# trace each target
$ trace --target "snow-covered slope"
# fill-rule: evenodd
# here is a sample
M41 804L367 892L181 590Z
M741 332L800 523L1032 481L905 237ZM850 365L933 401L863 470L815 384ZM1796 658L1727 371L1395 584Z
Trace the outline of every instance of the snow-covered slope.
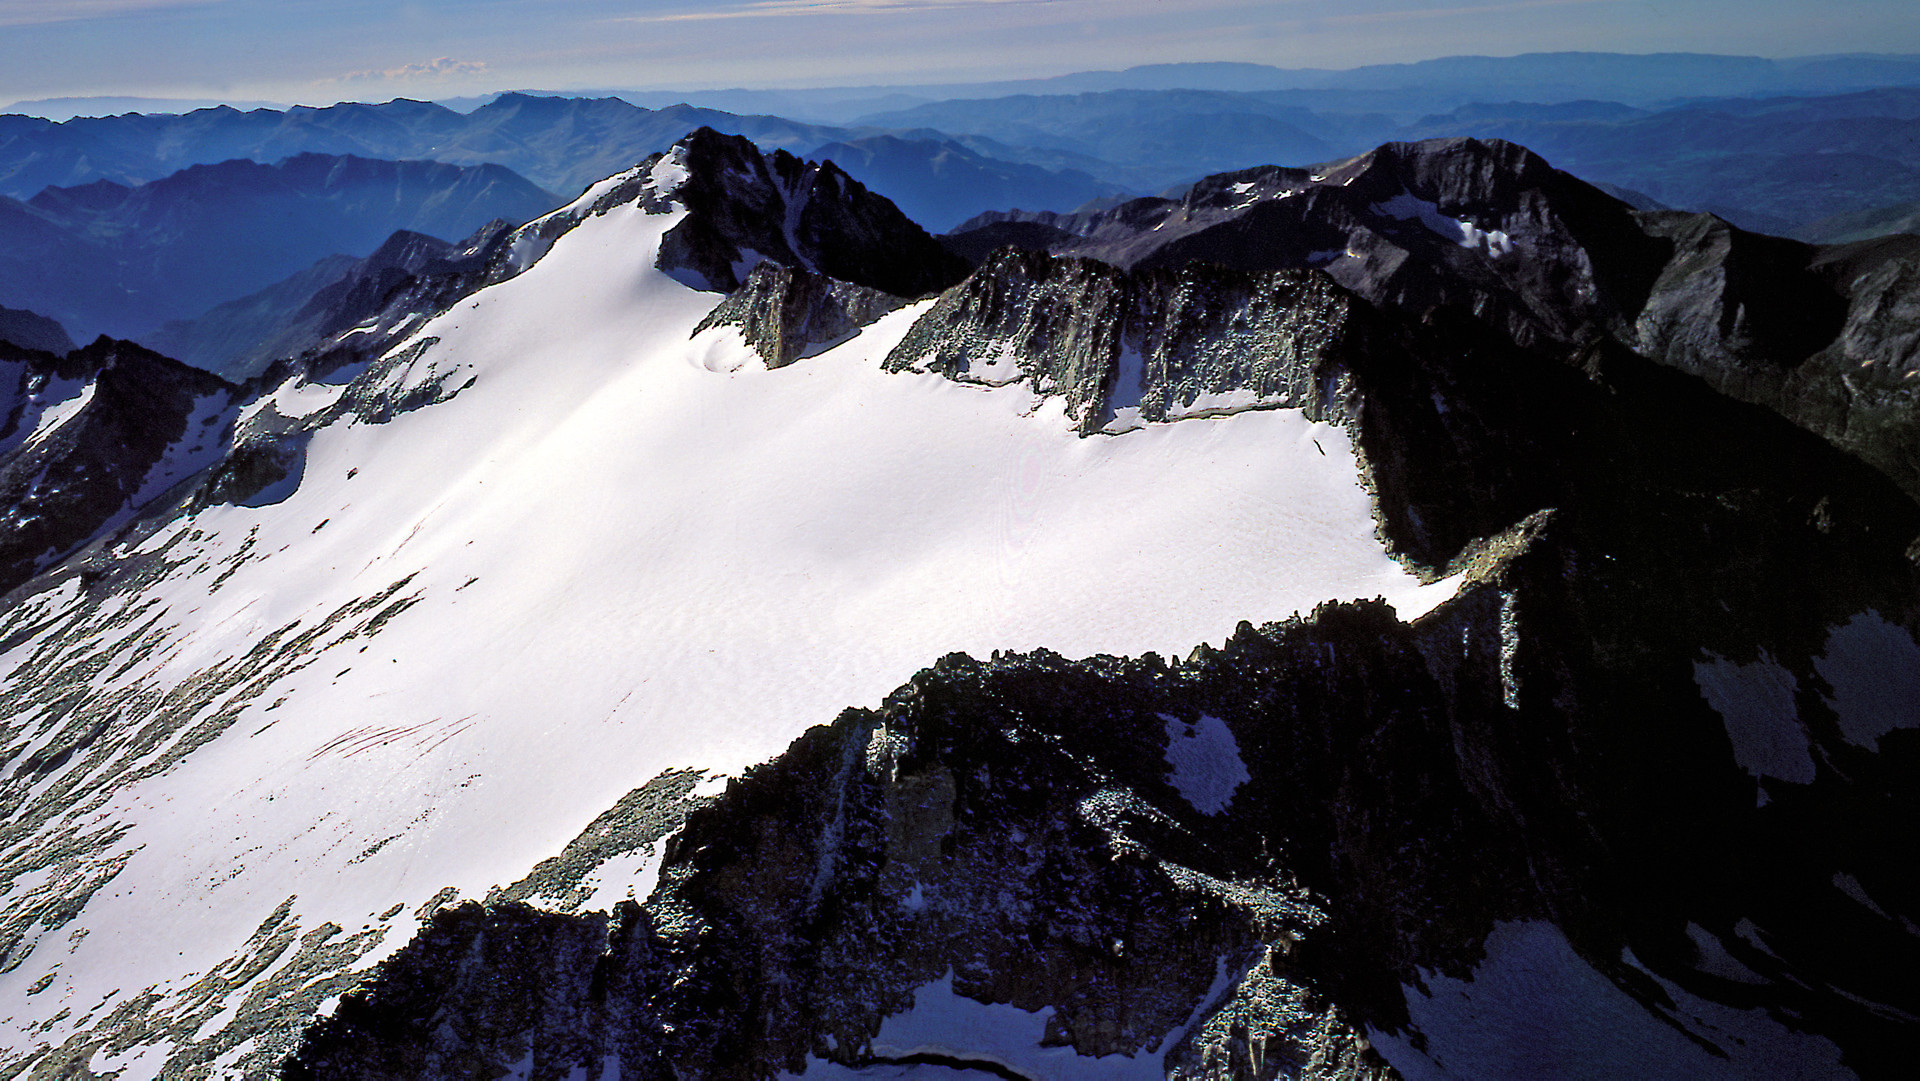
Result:
M349 975L402 944L418 911L516 883L634 789L673 769L735 774L849 704L872 705L935 656L1046 646L1070 656L1180 650L1225 639L1239 621L1280 619L1329 599L1386 597L1409 617L1440 602L1452 585L1423 586L1383 552L1347 433L1284 408L1241 412L1083 439L1060 403L1019 384L990 388L881 365L927 305L906 306L824 353L771 371L732 327L693 331L717 300L655 266L662 239L689 211L671 196L687 174L667 161L624 178L643 189L631 201L596 207L606 184L560 215L580 219L527 269L421 324L355 387L296 378L255 404L286 422L327 408L376 377L444 399L375 424L349 412L313 433L295 473L246 505L211 506L150 533L107 582L76 574L25 598L0 618L10 769L1 780L0 917L10 938L0 988L7 1070L37 1055L138 1078L199 1063L257 1072L286 1050L282 1026L346 987ZM597 904L649 888L646 860L633 858L591 879Z

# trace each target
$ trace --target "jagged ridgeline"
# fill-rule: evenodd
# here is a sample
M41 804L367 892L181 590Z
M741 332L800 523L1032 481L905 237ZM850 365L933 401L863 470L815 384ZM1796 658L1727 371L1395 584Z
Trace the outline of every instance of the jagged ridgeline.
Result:
M1016 1077L1654 1077L1899 1076L1911 1034L1914 882L1904 863L1915 809L1913 708L1891 698L1915 686L1915 507L1883 476L1779 418L1619 348L1596 347L1581 367L1556 366L1468 326L1398 327L1317 274L1125 272L1082 260L1003 252L925 311L892 355L957 357L925 366L965 380L988 365L1105 414L1127 345L1176 320L1150 306L1192 288L1272 306L1267 328L1272 351L1299 350L1316 378L1267 385L1354 427L1392 541L1466 576L1457 597L1410 624L1383 605L1326 606L1302 621L1252 628L1183 662L1031 654L942 660L872 711L851 711L736 783L674 838L653 897L607 916L565 918L513 906L448 909L364 991L311 1031L288 1076L456 1076L520 1066L541 1077L618 1067L624 1077L896 1076L904 1068ZM796 277L767 270L745 296Z
M1698 219L1647 218L1506 144L1412 143L1311 170L1257 169L1095 215L1000 222L936 241L839 171L703 130L542 219L427 253L397 252L309 313L297 350L254 381L175 394L209 438L76 471L127 474L70 506L59 551L31 552L0 621L8 694L0 905L13 1042L0 1076L395 1078L1714 1078L1904 1076L1920 1010L1920 863L1920 509L1888 448L1774 399L1713 371L1827 370L1835 310L1875 345L1887 431L1904 430L1905 255L1790 249ZM6 475L43 480L77 453L114 368L168 363L108 341L66 358L23 352ZM1782 257L1689 265L1717 243ZM1865 266L1846 288L1819 266Z
M1909 235L1824 247L1746 232L1710 214L1634 209L1511 143L1453 139L1384 146L1365 155L1308 169L1265 167L1208 177L1177 197L1142 198L1102 211L1070 215L995 213L964 224L944 242L974 262L1001 244L1096 258L1125 268L1180 267L1199 260L1251 270L1316 267L1362 298L1415 319L1464 317L1545 358L1574 362L1597 341L1609 341L1700 377L1722 393L1772 409L1883 470L1911 496L1920 496L1920 322L1914 301L1920 250Z

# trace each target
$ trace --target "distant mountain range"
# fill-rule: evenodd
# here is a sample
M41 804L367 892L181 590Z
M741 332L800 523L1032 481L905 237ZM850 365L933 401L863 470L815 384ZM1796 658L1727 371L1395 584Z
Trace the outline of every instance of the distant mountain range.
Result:
M1598 99L1652 106L1698 98L1782 95L1824 95L1885 86L1920 85L1920 56L1884 54L1767 58L1685 53L1639 54L1560 52L1500 57L1456 56L1411 63L1370 65L1349 69L1290 69L1250 63L1214 62L1141 65L1117 71L1085 71L1047 78L929 85L879 85L815 89L596 91L655 108L682 102L742 113L774 113L828 123L846 123L871 113L938 101L1027 95L1052 96L1131 90L1298 91L1367 99L1369 108L1394 113L1403 123L1425 113L1487 99L1491 88L1512 99L1541 102Z
M1745 227L1785 234L1819 219L1920 200L1920 88L1897 87L1824 97L1717 99L1657 111L1604 101L1474 103L1403 123L1384 112L1366 110L1379 101L1365 94L1347 102L1329 101L1323 92L1119 91L1063 96L1024 96L940 102L862 118L863 123L883 127L924 127L1077 157L1091 174L1146 192L1175 187L1205 174L1262 164L1306 165L1350 155L1385 141L1464 136L1518 141L1591 181L1620 185L1675 207L1716 212Z
M895 201L903 212L930 231L944 231L979 213L982 206L1011 207L1015 205L1077 207L1092 201L1133 194L1129 189L1097 178L1079 169L1053 170L1038 165L992 159L950 139L907 139L892 135L877 135L817 146L807 156L833 161L854 177L877 190L901 193Z
M274 161L298 153L342 154L389 160L434 160L460 165L501 164L548 190L570 196L597 179L665 148L688 130L706 125L747 136L766 149L843 155L853 176L895 193L902 210L929 228L943 229L983 211L1011 207L1065 210L1095 198L1135 192L1107 175L1089 176L1089 166L1106 174L1123 172L1101 160L1004 146L989 139L970 139L964 147L942 132L831 128L769 116L743 116L680 105L652 111L618 99L506 94L466 113L404 98L382 104L243 111L222 107L175 115L137 115L79 119L60 124L25 116L0 116L0 193L26 200L50 185L74 186L104 179L127 185L157 179L187 166L239 159ZM865 142L884 134L890 141Z
M0 341L21 348L63 355L73 350L75 346L63 327L56 321L31 311L11 309L0 306Z
M860 124L882 128L921 128L991 138L1014 147L1073 154L1105 164L1099 175L1143 191L1155 191L1211 173L1265 163L1304 165L1338 156L1348 144L1373 142L1398 130L1395 122L1381 114L1327 114L1259 95L1197 90L1123 90L1058 96L1027 95L946 101L862 117Z
M241 111L223 107L173 115L84 118L61 124L24 116L0 116L0 193L27 199L49 185L71 186L102 178L128 184L157 179L192 165L239 159L273 162L302 152L389 160L433 160L458 165L501 164L546 189L570 196L592 182L662 148L689 129L717 121L767 145L797 149L840 137L842 132L772 117L737 117L689 107L649 112L616 99L552 98L513 94L466 114L429 103L400 99L380 105L344 104L323 108Z
M242 110L288 108L286 103L226 99L130 97L124 96L86 96L50 98L18 101L0 111L59 121L64 121L76 117L105 117L133 113L149 114L184 113L196 110L224 106Z
M496 218L525 222L558 204L561 199L498 165L464 166L418 161L393 162L307 153L270 164L241 160L192 167L157 181L131 186L104 179L71 188L46 188L28 202L0 198L0 301L54 318L82 340L104 333L122 337L144 335L166 320L185 318L306 269L324 256L369 254L399 228L458 238Z
M512 93L554 97L617 98L655 110L683 104L742 114L778 115L820 123L843 124L870 113L944 100L1029 95L1068 95L1119 90L1314 91L1399 93L1412 111L1401 120L1485 99L1491 86L1512 98L1526 101L1611 100L1646 106L1710 97L1834 94L1885 86L1920 85L1920 55L1850 54L1773 58L1687 53L1641 54L1558 52L1499 57L1456 56L1409 63L1369 65L1348 69L1286 68L1243 62L1163 63L1028 79L940 84L905 84L796 89L620 89L526 90L439 100L440 104L464 114ZM61 120L76 116L108 116L128 112L182 112L221 104L218 100L126 97L67 97L14 102L3 111ZM227 100L225 104L242 109L285 107L268 103Z
M179 115L117 116L54 122L28 116L0 116L0 192L26 200L48 185L73 186L103 178L128 185L162 177L184 167L238 158L267 162L306 152L505 166L562 197L667 145L698 125L745 135L763 148L844 157L852 175L889 193L910 217L936 231L987 209L1071 210L1082 201L1172 189L1209 174L1267 164L1301 166L1351 155L1385 142L1464 135L1518 141L1594 182L1623 188L1676 208L1713 211L1744 227L1786 234L1840 215L1873 215L1920 199L1920 56L1818 57L1785 60L1682 54L1646 56L1570 53L1497 58L1461 57L1341 71L1290 70L1243 64L1175 64L1002 83L791 91L609 91L598 97L513 92L441 105L412 101L242 112L224 107ZM883 135L918 145L865 142Z

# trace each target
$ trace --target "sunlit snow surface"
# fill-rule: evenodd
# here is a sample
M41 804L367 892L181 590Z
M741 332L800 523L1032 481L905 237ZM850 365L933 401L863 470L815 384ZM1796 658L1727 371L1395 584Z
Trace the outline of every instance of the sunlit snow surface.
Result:
M176 647L102 670L94 686L168 686L219 672L276 628L319 626L342 607L392 591L412 605L359 636L321 636L312 663L285 667L241 704L239 719L163 773L116 790L89 823L128 823L120 872L0 983L12 1044L48 1042L150 985L163 996L232 955L287 897L302 928L331 920L351 932L453 885L470 898L521 877L620 797L670 767L738 773L850 704L868 706L945 652L1049 647L1065 654L1177 652L1224 639L1239 620L1277 620L1326 599L1387 596L1408 619L1438 603L1452 584L1424 588L1382 553L1345 433L1281 409L1147 427L1116 437L1077 438L1058 407L1017 386L989 389L878 367L922 308L901 310L835 350L771 372L728 329L688 336L715 300L651 268L660 235L679 218L626 206L586 220L522 275L480 293L418 329L416 340L436 337L415 372L454 372L458 396L381 425L338 422L312 439L299 488L274 506L212 508L145 543L193 558L159 585L158 628L175 627ZM0 673L16 670L43 642L33 634L0 655ZM649 883L595 880L598 898L645 895ZM282 394L288 414L318 408L333 391ZM405 941L405 918L362 965ZM65 1010L73 1014L28 1038L17 1034ZM151 1053L128 1076L158 1068Z
M1374 205L1374 211L1403 221L1418 220L1432 232L1464 248L1481 250L1494 259L1512 252L1513 241L1504 231L1482 229L1469 220L1450 217L1439 211L1437 205L1405 191L1387 201Z

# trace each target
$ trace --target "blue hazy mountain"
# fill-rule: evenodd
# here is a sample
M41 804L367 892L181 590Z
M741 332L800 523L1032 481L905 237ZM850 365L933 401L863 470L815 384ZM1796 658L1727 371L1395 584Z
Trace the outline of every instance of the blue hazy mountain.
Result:
M54 318L83 341L103 332L122 337L139 335L167 320L187 317L290 276L329 254L368 255L399 228L457 238L496 218L527 221L561 201L507 168L302 154L272 165L240 160L192 167L160 180L131 187L104 179L76 187L46 189L29 201L0 200L0 301Z

